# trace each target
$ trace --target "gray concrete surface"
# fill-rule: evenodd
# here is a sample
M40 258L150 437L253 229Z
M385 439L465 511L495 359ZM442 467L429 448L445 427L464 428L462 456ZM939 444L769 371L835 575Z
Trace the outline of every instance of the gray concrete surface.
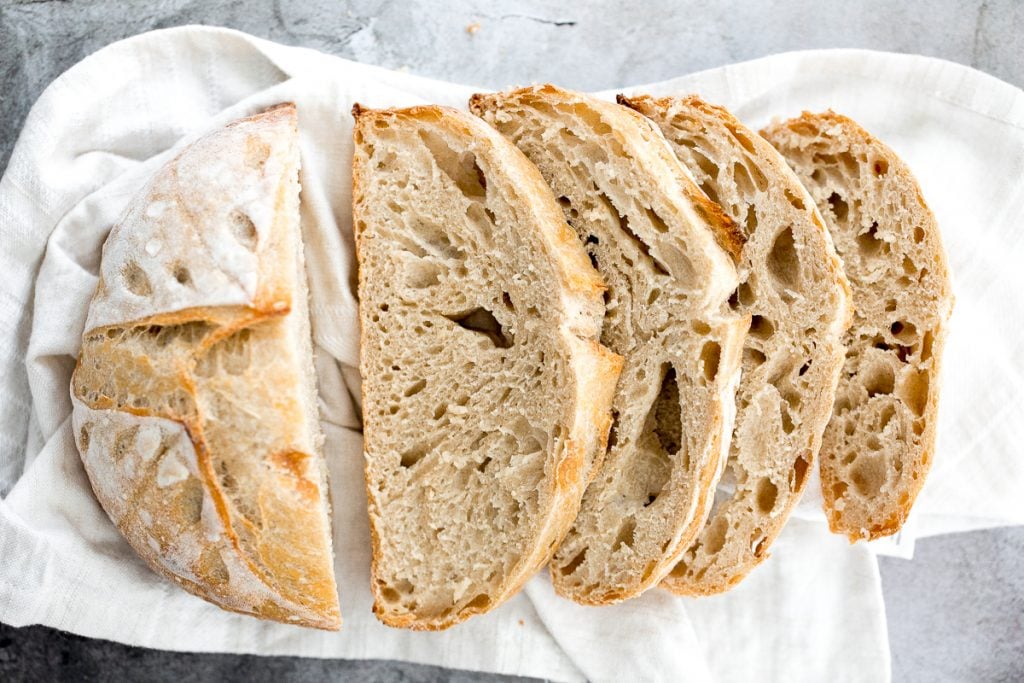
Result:
M555 80L570 88L597 89L659 80L710 67L789 50L834 47L857 47L931 55L970 65L1021 86L1024 79L1024 3L1017 0L860 0L852 3L799 0L766 2L677 0L631 1L612 0L547 2L507 0L415 0L407 2L380 0L161 0L157 2L101 0L0 0L0 74L4 88L0 95L0 167L5 166L20 121L43 88L73 63L110 42L152 29L192 23L228 26L287 44L303 45L365 62L459 82L496 88L539 80ZM466 30L471 23L480 25L474 34Z
M1024 678L1024 527L936 537L917 542L913 561L881 557L880 564L893 660L894 682L908 681L963 683L992 681L1020 683Z
M788 50L827 47L859 47L931 55L970 65L1020 86L1024 81L1024 3L1013 0L929 0L834 2L803 0L752 3L743 1L569 2L470 1L292 0L247 3L242 0L163 0L155 2L0 0L0 169L4 168L27 110L50 81L87 54L111 42L151 29L193 23L229 26L284 43L307 46L354 59L430 76L491 87L548 79L576 88L593 89L661 79L700 69ZM915 561L881 560L895 681L1024 681L1024 529L1006 529L942 537L919 542ZM82 638L39 627L15 629L0 624L0 680L195 680L260 681L264 680L493 681L514 679L391 662L361 662L163 653Z

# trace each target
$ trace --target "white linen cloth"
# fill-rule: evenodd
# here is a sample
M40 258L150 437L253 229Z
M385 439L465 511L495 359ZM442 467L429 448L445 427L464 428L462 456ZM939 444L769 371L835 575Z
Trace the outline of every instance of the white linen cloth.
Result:
M148 33L107 47L72 68L49 87L32 109L0 186L0 311L2 315L0 398L0 620L13 625L42 624L92 637L163 649L401 660L562 680L785 681L877 681L889 678L887 631L874 548L831 535L825 528L815 479L798 514L772 548L772 556L732 593L707 599L680 599L658 589L615 607L583 608L555 597L545 573L497 610L442 633L418 633L382 627L370 613L369 556L358 411L357 326L350 213L351 105L356 101L371 108L433 102L462 107L473 89L379 69L221 29L190 27ZM340 633L324 633L225 613L158 577L136 558L94 500L71 436L68 388L103 240L131 195L177 148L206 131L285 99L298 104L302 160L302 206L323 417L335 510L334 529L344 626ZM807 109L833 108L854 117L898 152L913 168L941 225L955 281L957 304L946 356L938 449L930 479L895 550L905 554L916 536L1024 522L1024 460L1018 457L1024 424L1020 359L1024 351L1024 232L1024 92L967 67L920 57L842 50L785 54L725 67L634 90L657 93L696 92L731 109L753 127Z

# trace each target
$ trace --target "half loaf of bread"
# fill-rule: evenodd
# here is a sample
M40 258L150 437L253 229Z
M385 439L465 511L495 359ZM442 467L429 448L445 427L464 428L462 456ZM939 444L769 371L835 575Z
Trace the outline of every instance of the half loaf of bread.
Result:
M196 141L158 171L113 228L104 246L97 290L89 308L81 354L72 380L73 420L78 447L97 498L132 547L153 568L191 592L229 610L283 622L328 629L341 627L333 564L329 501L318 416L299 213L297 124L295 106L287 104L235 122Z
M605 604L636 596L665 577L700 529L705 515L704 492L715 486L732 429L733 399L747 319L731 315L725 303L738 284L734 260L739 254L743 239L731 221L699 190L652 123L627 108L547 85L472 97L470 108L511 139L538 167L556 195L566 217L608 285L602 342L626 359L613 404L614 421L605 466L586 492L579 516L552 560L551 576L558 593L585 604Z
M714 508L701 534L662 584L678 594L697 595L725 591L749 573L763 559L799 499L821 444L822 433L829 419L843 357L842 337L852 316L848 286L833 245L815 205L781 155L760 136L746 128L724 108L711 105L694 96L659 98L640 96L619 100L653 120L702 188L744 232L746 239L739 268L740 284L729 303L737 311L752 316L743 352L742 375L736 398L737 413L727 468L714 497Z
M908 166L889 148L850 119L829 111L802 116L770 126L762 133L787 158L825 216L852 287L856 316L845 338L846 360L821 452L820 469L825 508L832 530L854 540L879 538L899 531L925 481L934 454L941 359L953 298L947 264L937 224Z
M491 609L515 593L547 561L575 518L586 482L604 451L610 420L610 404L622 360L599 344L604 286L536 169L515 147L478 119L451 109L429 106L371 112L355 107L354 221L359 267L364 444L373 554L374 611L386 625L439 630Z

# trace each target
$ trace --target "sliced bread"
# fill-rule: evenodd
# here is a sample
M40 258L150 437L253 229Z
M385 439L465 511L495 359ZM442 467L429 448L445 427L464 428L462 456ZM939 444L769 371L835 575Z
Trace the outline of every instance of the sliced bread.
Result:
M557 197L567 219L608 285L602 342L626 359L613 404L614 421L605 465L586 492L578 519L551 561L551 577L558 593L584 604L607 604L635 596L660 581L672 568L703 524L703 492L715 485L732 428L733 400L743 336L749 321L730 314L725 303L738 284L734 261L742 247L742 238L730 220L701 193L651 123L625 107L547 85L473 97L469 107L507 136L536 164Z
M695 96L660 98L642 96L618 99L653 120L701 187L744 232L746 239L739 268L740 284L730 301L734 309L752 317L743 352L742 375L736 398L737 412L727 470L713 498L714 507L702 532L662 585L679 594L696 595L723 592L738 582L768 555L768 550L800 498L821 444L822 434L829 419L843 357L842 337L852 316L848 286L840 262L815 204L776 149L726 111Z
M158 170L112 229L103 248L98 286L89 308L81 353L72 381L73 422L78 447L97 499L132 547L151 567L191 592L229 610L287 623L337 630L341 625L333 565L330 507L319 421L300 222L298 129L295 106L287 104L230 124L199 139Z
M941 356L954 298L938 226L909 168L895 153L849 118L828 111L820 114L808 114L770 126L762 134L785 156L824 214L852 287L855 317L845 340L847 351L831 420L825 432L820 461L823 498L831 529L854 540L879 538L899 531L925 481L934 453Z
M604 287L536 169L514 146L481 121L465 113L433 106L375 112L355 107L354 221L359 267L359 301L362 330L361 359L366 475L373 548L374 612L386 625L440 630L495 607L510 596L547 561L575 518L586 483L603 453L611 420L609 408L622 360L599 344Z

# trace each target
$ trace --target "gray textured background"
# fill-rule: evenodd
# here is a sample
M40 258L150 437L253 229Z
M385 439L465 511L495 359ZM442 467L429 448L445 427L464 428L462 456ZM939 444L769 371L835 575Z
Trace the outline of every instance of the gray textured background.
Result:
M247 2L240 0L169 0L151 2L0 0L0 169L4 168L27 110L49 82L87 54L111 42L151 29L194 23L228 26L284 43L307 46L365 62L439 78L491 87L549 79L584 90L659 80L705 68L788 50L828 47L856 47L925 54L968 64L1020 86L1024 80L1024 3L1013 0L870 1L710 2L661 0L653 2L534 2L334 0ZM918 543L915 560L881 559L895 681L1024 681L1024 529L1006 529L935 538ZM0 624L0 680L256 680L503 681L516 679L390 662L361 662L221 655L185 655L146 650L72 636L42 627L15 629Z

